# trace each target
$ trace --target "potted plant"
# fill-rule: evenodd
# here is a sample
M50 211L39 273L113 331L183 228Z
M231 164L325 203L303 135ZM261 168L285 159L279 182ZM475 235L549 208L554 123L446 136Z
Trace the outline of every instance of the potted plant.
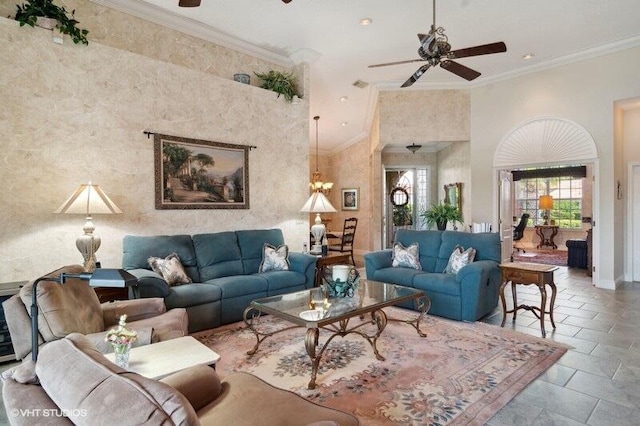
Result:
M300 97L297 93L293 73L283 73L275 70L271 70L266 73L253 73L263 81L261 87L278 93L278 96L283 95L287 101L292 102L295 95L296 96Z
M420 215L425 219L427 226L431 229L435 223L438 230L445 230L448 222L450 221L455 224L457 222L462 223L463 219L461 214L456 207L450 204L440 203L431 206L429 209L423 211Z
M76 27L79 22L74 18L75 9L68 14L65 8L55 5L52 0L28 0L23 5L17 5L17 9L15 19L20 22L20 26L29 25L33 27L37 24L38 18L50 18L57 21L55 26L61 33L68 34L72 39L74 43L88 44L87 38L88 30Z
M393 222L394 226L410 226L413 224L412 217L411 207L407 204L408 205L396 206L393 207Z

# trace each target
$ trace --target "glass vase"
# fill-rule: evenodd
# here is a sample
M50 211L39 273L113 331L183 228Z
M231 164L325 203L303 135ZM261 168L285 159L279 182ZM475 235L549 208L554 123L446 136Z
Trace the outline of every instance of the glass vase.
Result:
M131 347L131 343L126 344L112 344L114 351L115 359L115 363L120 367L124 369L128 369L129 365L129 359Z

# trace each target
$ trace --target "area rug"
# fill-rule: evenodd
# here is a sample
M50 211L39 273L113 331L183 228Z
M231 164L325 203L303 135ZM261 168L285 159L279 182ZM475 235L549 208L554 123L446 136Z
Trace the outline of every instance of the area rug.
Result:
M533 250L527 249L526 253L518 252L513 254L514 261L523 262L546 264L560 266L567 266L567 256L568 252L565 250Z
M245 355L256 343L255 335L239 323L197 333L193 336L220 354L222 359L215 366L222 377L233 371L247 371L278 387L292 390L316 403L352 413L360 419L363 425L444 425L483 424L529 383L557 361L566 351L566 347L547 340L480 323L463 323L427 316L421 326L427 337L419 337L415 329L407 324L390 321L377 343L378 351L386 358L383 362L376 359L368 342L359 335L350 335L333 339L324 354L319 368L316 390L307 389L312 366L304 347L304 330L299 328L276 334L263 341L257 353L252 356ZM287 323L272 316L260 318L260 327L265 330L276 330L284 327ZM388 318L413 319L417 313L399 308L386 308ZM321 330L320 345L327 339L329 332Z

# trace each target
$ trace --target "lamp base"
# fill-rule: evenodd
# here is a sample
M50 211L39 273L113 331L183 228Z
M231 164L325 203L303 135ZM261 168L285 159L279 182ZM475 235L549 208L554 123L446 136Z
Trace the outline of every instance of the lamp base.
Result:
M77 238L76 242L76 246L82 255L84 260L84 264L83 264L85 272L92 272L96 269L96 265L97 261L95 254L101 244L101 240L99 236L94 234L85 234Z

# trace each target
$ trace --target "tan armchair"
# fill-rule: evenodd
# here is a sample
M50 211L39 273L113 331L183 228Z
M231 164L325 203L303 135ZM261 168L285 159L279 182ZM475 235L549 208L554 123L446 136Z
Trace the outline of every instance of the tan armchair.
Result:
M60 339L72 333L80 333L86 335L101 352L106 353L111 349L104 341L105 331L117 324L121 314L127 314L127 325L137 331L139 336L136 346L188 335L188 319L185 309L174 309L167 311L163 299L153 298L110 302L101 304L95 292L85 281L70 278L63 284L53 281L41 281L37 287L39 344ZM4 302L3 307L17 360L24 359L31 351L31 325L30 308L32 301L32 282L22 288L19 294L13 296ZM83 272L82 265L73 265L64 267L51 273L50 277L55 278L61 273L78 274Z
M280 426L327 425L354 426L359 425L358 419L350 414L315 404L292 392L273 387L257 377L247 373L234 373L221 380L213 368L200 365L186 369L157 381L124 370L107 360L82 334L73 334L43 346L35 366L36 380L24 381L20 369L31 368L27 364L5 371L2 375L3 386L2 393L8 419L12 425L46 424L51 425L89 425L118 423L159 425Z

